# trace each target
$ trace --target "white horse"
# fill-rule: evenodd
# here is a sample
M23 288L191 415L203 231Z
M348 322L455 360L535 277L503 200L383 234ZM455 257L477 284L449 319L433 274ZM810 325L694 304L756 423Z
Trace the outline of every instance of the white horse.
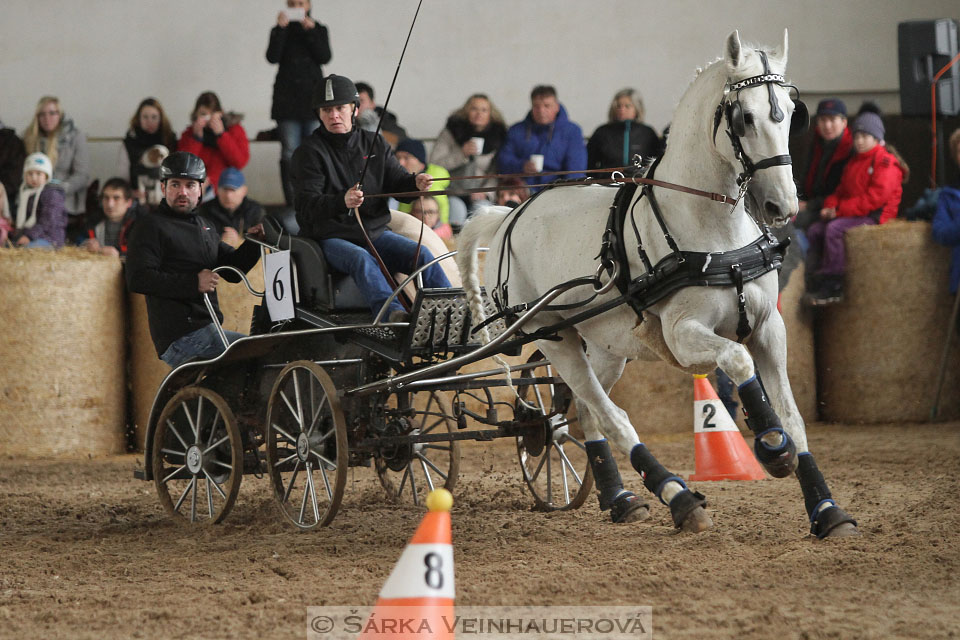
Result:
M621 375L627 359L658 357L687 371L705 373L719 366L738 384L749 427L754 431L756 456L774 477L797 473L813 533L820 537L857 534L855 521L837 506L807 447L804 423L796 406L787 378L785 327L776 307L778 290L775 270L742 284L744 314L733 286L684 286L649 307L640 316L625 304L558 332L562 340L540 340L536 344L552 362L575 396L602 508L610 510L614 522L644 519L650 506L624 489L606 438L629 457L648 489L670 508L676 527L695 532L711 527L703 496L687 488L684 481L661 466L639 439L625 412L609 399L608 392ZM782 76L787 62L787 32L780 47L769 51L745 47L735 30L727 39L723 58L700 71L679 102L670 130L669 144L656 170L656 179L703 190L738 194L738 177L749 177L746 196L754 213L775 226L784 226L799 207L789 159L788 142L793 114L806 119L805 106L794 101ZM461 234L458 260L474 315L481 317L476 247L489 245L485 273L487 291L496 290L500 260L510 260L509 304L535 300L560 282L597 273L598 251L605 228L613 190L599 186L560 186L541 193L519 214L497 206L470 220ZM735 206L656 186L652 189L668 230L681 251L713 253L712 257L745 247L762 236L759 227L738 198ZM673 252L651 208L650 198L634 194L634 218L649 261L654 265ZM614 289L579 309L542 311L527 327L546 327L619 295ZM633 243L633 232L628 221L627 243L630 273L635 277L648 271ZM554 304L570 303L585 298L582 287L563 294ZM750 334L742 344L736 340L742 314L749 322ZM504 242L512 217L517 215L507 246Z

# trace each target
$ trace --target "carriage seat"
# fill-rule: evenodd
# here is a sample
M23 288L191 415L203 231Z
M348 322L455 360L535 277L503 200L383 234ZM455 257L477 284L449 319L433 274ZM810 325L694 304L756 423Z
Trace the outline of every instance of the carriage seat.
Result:
M369 311L369 305L351 276L335 271L327 264L321 248L317 242L311 239L286 232L277 219L267 214L263 220L265 241L284 250L290 250L292 262L294 266L294 280L298 293L298 304L321 311L344 310L360 310Z

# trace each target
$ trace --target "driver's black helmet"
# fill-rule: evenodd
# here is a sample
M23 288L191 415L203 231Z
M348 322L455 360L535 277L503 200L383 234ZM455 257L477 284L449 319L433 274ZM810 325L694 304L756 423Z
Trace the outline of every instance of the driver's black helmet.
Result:
M163 161L160 168L160 180L165 181L171 178L183 178L196 180L202 183L206 178L207 174L205 165L202 159L192 153L186 152L175 152L166 157Z
M329 107L352 103L359 106L359 95L355 84L347 77L331 74L321 79L314 87L312 98L312 106L314 110L324 107Z

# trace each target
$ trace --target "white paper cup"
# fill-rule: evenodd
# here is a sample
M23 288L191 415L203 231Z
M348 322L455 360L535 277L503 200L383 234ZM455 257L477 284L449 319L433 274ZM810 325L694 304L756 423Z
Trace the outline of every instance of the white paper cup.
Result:
M477 152L476 150L476 155L482 155L485 141L484 137L474 137L470 139L476 146Z
M544 164L544 155L540 154L533 154L530 156L530 160L535 166L535 172L542 172Z

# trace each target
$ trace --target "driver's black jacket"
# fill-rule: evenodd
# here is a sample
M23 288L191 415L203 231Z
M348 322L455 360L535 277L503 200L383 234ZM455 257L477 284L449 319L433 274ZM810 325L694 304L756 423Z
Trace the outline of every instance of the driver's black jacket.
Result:
M193 211L187 214L178 214L163 200L155 213L140 217L133 226L128 246L126 278L129 291L145 294L151 335L159 357L176 339L212 323L199 289L198 272L227 264L246 272L256 264L260 256L259 246L253 242L245 242L235 249L222 241L214 226ZM227 271L221 275L230 282L238 282L240 277ZM209 296L221 322L216 292Z

